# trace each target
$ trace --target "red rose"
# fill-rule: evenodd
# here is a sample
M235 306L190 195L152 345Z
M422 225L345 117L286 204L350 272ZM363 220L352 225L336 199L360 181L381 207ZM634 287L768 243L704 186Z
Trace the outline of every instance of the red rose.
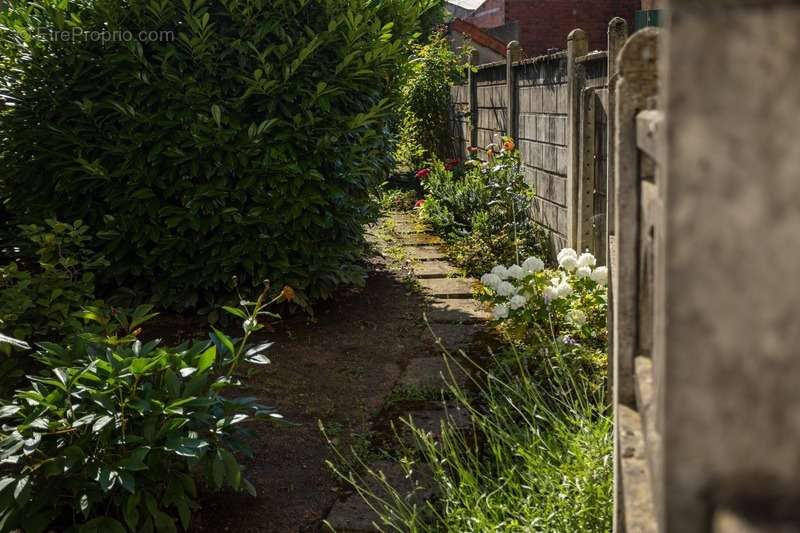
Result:
M416 173L416 177L418 180L422 180L429 176L431 172L432 171L428 168L423 168Z

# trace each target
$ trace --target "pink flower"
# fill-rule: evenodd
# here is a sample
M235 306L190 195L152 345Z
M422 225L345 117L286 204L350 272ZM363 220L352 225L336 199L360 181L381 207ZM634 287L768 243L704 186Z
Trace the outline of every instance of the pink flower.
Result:
M424 206L426 200L423 198L424 199L417 200L415 204L415 209L418 208L420 208Z
M416 178L421 181L423 180L430 175L431 171L429 168L424 168L419 170L416 174Z

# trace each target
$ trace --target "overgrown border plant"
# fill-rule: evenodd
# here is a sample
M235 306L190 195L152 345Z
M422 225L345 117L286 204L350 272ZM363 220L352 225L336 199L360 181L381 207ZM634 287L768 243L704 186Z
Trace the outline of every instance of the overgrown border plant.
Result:
M80 316L97 324L102 332L79 335L67 346L41 342L33 355L45 369L0 407L0 466L0 532L20 528L29 533L56 529L69 532L175 531L189 528L192 511L197 510L198 480L215 491L225 486L254 493L236 456L249 454L246 423L257 418L280 418L273 408L261 405L252 397L223 394L241 385L236 373L241 363L269 364L266 353L272 342L250 344L251 336L259 330L271 304L294 297L290 288L268 301L266 288L256 301L242 301L240 307L225 310L242 320L243 334L236 340L215 329L207 341L188 342L176 347L165 347L157 340L143 342L138 339L142 324L154 315L148 305L131 312L86 308Z

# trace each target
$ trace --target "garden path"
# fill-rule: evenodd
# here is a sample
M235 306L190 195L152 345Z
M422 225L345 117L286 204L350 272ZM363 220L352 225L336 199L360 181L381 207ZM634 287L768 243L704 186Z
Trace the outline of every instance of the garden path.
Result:
M409 414L417 426L435 432L444 413L440 401L433 401L443 387L441 376L447 369L435 336L448 351L469 350L481 338L481 322L488 317L471 298L471 280L458 277L458 272L446 262L437 238L427 235L409 213L394 213L369 231L374 253L369 259L369 273L365 288L344 294L320 310L313 321L300 316L286 321L267 336L274 341L273 364L256 371L247 378L249 393L265 403L275 405L294 426L259 426L252 460L246 462L246 475L259 492L256 497L232 493L209 495L192 529L205 532L265 532L274 533L331 531L324 518L339 532L375 531L371 524L376 518L372 511L330 471L325 461L334 458L333 450L318 427L321 422L332 442L340 449L354 448L361 457L378 457L376 452L390 437L390 422ZM383 461L369 465L397 479L397 466Z

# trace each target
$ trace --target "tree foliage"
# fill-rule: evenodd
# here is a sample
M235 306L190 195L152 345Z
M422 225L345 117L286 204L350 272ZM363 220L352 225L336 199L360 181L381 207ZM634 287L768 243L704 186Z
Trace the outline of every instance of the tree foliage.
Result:
M0 79L0 95L6 107L0 114L0 194L15 223L41 223L43 219L82 220L102 237L95 249L112 263L100 281L106 286L125 287L163 306L212 308L230 295L229 279L236 273L241 287L258 286L265 279L293 286L310 298L326 298L338 285L359 283L364 275L358 263L363 223L373 215L368 193L389 167L398 72L419 29L419 18L441 3L437 0L82 0L48 0L38 3L18 3L0 18L0 54L6 67Z

